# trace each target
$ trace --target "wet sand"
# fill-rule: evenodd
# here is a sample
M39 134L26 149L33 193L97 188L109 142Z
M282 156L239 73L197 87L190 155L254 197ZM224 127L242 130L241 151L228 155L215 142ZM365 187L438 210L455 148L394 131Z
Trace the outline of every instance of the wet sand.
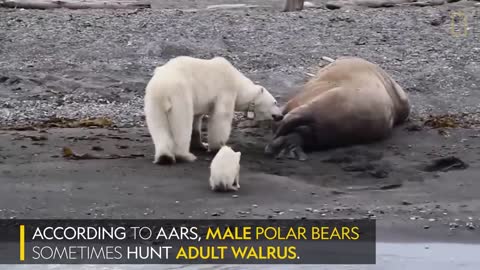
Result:
M167 10L127 11L27 11L0 9L0 178L2 182L0 201L0 218L271 218L309 218L370 217L379 220L379 239L386 241L420 241L479 242L480 141L478 123L479 86L478 33L463 37L454 37L450 32L449 14L455 6L421 8L313 10L288 14L260 9L215 12ZM212 156L200 152L198 162L170 167L152 165L152 145L144 126L142 106L143 90L153 68L175 55L190 55L200 57L225 56L250 77L263 83L284 102L307 77L304 73L313 71L323 56L355 55L380 64L405 88L413 102L412 121L398 128L391 139L379 143L310 154L307 162L270 159L262 153L271 133L263 128L234 128L231 145L242 152L241 190L235 194L213 194L208 188L208 166ZM41 128L34 131L11 130L27 125L35 126L53 117L83 118L90 117L107 117L119 128ZM456 128L429 129L420 118L452 112L461 121ZM435 159L450 156L459 157L469 167L445 171L425 171L425 166ZM87 153L104 157L115 154L125 158L70 160L62 156L62 147L69 147L78 154ZM461 8L478 23L475 8Z
M369 217L378 219L378 238L385 241L404 240L425 241L478 242L478 229L468 227L469 222L476 224L480 223L478 191L479 160L478 131L460 130L452 132L450 137L444 138L435 131L412 132L399 129L391 140L371 145L346 148L312 154L308 161L275 160L262 155L263 144L268 138L255 137L259 132L236 130L232 138L233 147L245 153L242 165L240 192L223 194L210 192L208 185L208 167L212 156L206 153L196 153L200 159L192 164L180 164L169 167L152 165L150 137L144 128L123 129L49 129L42 132L22 131L1 131L2 159L0 166L3 188L0 218L179 218L193 219L228 218L308 218ZM466 168L446 172L426 172L425 167L433 159L452 155L457 156L470 165ZM73 160L62 155L64 146L79 155L87 153L101 159Z

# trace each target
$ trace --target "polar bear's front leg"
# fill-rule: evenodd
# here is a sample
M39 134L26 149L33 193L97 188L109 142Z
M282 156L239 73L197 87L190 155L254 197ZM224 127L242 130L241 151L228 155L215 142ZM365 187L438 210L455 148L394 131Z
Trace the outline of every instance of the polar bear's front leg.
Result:
M204 115L198 115L194 116L193 124L191 137L190 150L207 150L207 146L206 144L202 142L201 134L202 122Z
M209 151L215 152L219 150L222 146L226 145L229 138L231 132L231 128L234 114L234 99L230 97L230 101L225 98L217 101L211 114L209 118L208 125L208 147Z

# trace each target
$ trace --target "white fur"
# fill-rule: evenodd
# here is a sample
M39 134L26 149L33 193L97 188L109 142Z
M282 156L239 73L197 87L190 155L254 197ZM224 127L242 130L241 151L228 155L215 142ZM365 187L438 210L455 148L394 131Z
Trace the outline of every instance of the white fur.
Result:
M223 146L218 152L215 156L211 163L210 170L210 176L209 180L210 186L212 191L237 191L240 187L239 180L240 166L241 152L236 152L232 150L229 146Z
M153 76L146 87L145 100L145 114L147 126L155 146L154 164L158 162L161 156L166 156L174 162L179 159L191 162L197 159L190 151L191 136L194 127L196 132L201 132L200 128L203 115L209 114L208 133L208 147L211 152L217 150L227 143L230 135L234 111L246 111L250 103L254 103L254 110L257 119L270 119L274 116L281 115L281 112L274 97L263 87L254 83L239 71L228 61L220 56L207 60L183 56L172 59L162 66L156 68Z

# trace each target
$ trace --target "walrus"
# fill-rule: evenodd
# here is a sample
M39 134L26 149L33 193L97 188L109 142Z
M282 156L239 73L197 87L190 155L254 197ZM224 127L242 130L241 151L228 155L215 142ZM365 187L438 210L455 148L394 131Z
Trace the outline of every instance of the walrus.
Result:
M370 143L388 138L391 134L394 127L406 121L410 114L410 101L402 87L379 66L361 58L353 57L343 57L336 60L331 59L329 64L320 70L310 80L305 83L300 92L286 103L282 111L283 119L275 124L273 140L265 147L265 153L279 158L285 156L294 159L305 160L309 157L304 152L323 150L360 144Z

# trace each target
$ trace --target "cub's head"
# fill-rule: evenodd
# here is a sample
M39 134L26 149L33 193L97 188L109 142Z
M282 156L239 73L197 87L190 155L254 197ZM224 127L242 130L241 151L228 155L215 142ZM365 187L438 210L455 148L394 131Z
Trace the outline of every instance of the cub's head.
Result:
M258 93L256 97L253 102L254 104L255 121L270 120L279 121L283 119L282 110L278 107L276 99L262 86L256 85Z

